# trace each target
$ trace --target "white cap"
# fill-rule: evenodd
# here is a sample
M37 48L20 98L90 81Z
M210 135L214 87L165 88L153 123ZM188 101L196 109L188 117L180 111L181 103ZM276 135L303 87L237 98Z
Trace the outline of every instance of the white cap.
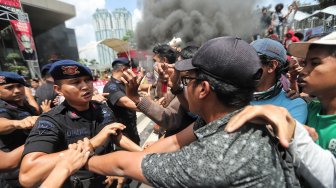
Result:
M306 58L309 48L311 44L330 45L336 45L336 31L335 31L326 36L314 41L306 42L297 42L290 44L288 48L288 52L293 56L302 58Z

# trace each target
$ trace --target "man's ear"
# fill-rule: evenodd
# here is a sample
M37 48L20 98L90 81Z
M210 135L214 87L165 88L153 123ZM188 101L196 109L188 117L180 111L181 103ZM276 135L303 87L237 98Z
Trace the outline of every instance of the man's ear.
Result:
M200 94L199 95L200 99L202 99L208 96L210 92L211 88L210 84L206 81L202 81L199 85L200 86L199 90Z
M165 57L163 57L163 62L169 64L169 62L167 58Z
M54 90L58 95L63 96L63 93L61 91L61 87L57 85L52 86L54 87Z
M271 62L268 66L267 71L269 73L275 72L276 68L278 67L279 63L277 60L271 60Z

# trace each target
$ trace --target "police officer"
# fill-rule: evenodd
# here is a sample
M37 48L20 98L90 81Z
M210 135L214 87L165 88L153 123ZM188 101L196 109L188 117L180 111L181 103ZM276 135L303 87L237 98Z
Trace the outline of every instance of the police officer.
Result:
M39 105L42 105L42 102L46 100L50 100L52 102L50 106L50 107L54 107L55 105L53 102L58 95L54 90L53 88L54 84L54 81L52 77L49 72L50 69L52 65L52 63L48 63L42 67L41 72L43 79L43 84L39 87L36 90L35 96L36 100Z
M22 165L20 171L20 183L24 186L30 187L38 184L45 179L54 167L60 153L67 149L68 145L76 142L86 137L90 139L97 155L107 153L112 151L112 143L111 134L116 134L116 130L122 130L125 126L114 122L116 121L113 112L105 105L91 101L93 90L92 75L90 69L77 62L70 60L62 60L54 63L50 69L50 73L53 78L55 83L54 88L57 93L65 98L65 101L50 111L41 115L31 132L27 140L23 154ZM68 179L65 183L65 188L71 185L74 187L104 187L103 183L106 177L93 174L86 170L80 170ZM115 139L123 147L132 151L138 151L142 149L121 134Z
M138 144L140 143L140 138L136 127L137 123L136 111L137 109L136 105L131 99L126 96L125 89L125 85L120 80L123 74L123 71L125 71L131 67L130 61L126 58L118 58L112 62L112 75L111 80L104 86L103 93L109 93L107 102L108 106L112 109L116 116L118 122L122 123L122 124L126 125L126 129L122 133L129 138L134 142Z
M29 134L29 131L33 126L38 116L34 108L29 105L25 97L25 88L26 83L24 79L19 75L15 73L11 72L0 72L0 149L5 152L9 152L17 149L13 157L18 159L21 157L23 149L23 145L25 141ZM18 175L18 167L12 171L0 174L7 181L10 186L15 187L19 186ZM18 166L20 161L16 160L16 166Z

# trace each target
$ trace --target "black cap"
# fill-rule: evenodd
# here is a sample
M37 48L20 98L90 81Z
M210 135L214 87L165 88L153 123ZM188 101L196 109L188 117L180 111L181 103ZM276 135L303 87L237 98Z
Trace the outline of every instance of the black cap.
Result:
M237 87L254 87L256 83L256 80L260 79L262 72L260 60L258 55L254 48L246 42L239 38L233 37L221 37L212 39L203 44L193 57L194 58L176 62L175 69L179 71L185 71L190 70L197 69L206 74L218 80L235 85Z
M18 74L13 72L9 72L1 71L0 74L0 85L8 84L13 83L17 83L21 84L25 86L27 86L26 82L24 78Z
M89 76L93 80L91 70L87 67L75 61L71 60L61 60L54 63L53 63L49 71L54 80L58 80L74 78L85 76Z
M121 64L127 66L131 66L130 62L128 58L122 57L123 58L118 58L113 61L112 63L112 67L117 64Z

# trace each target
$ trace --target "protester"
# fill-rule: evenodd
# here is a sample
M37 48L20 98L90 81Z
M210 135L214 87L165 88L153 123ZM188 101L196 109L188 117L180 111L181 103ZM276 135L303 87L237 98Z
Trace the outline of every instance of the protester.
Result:
M125 126L115 122L115 118L113 113L106 105L91 101L93 93L92 75L90 70L86 67L77 62L70 60L62 60L53 64L50 70L50 74L53 78L55 82L54 89L60 95L64 96L65 101L50 111L41 115L26 141L20 172L20 183L26 187L30 187L38 185L46 178L56 165L57 161L58 155L68 148L68 144L75 143L85 137L90 138L96 155L99 155L113 151L113 142L128 150L140 152L141 148L121 134L116 137L112 136L117 134L116 130L123 130ZM106 178L103 176L99 176L85 170L81 170L70 177L71 181L67 180L64 186L81 187L105 187L102 183Z
M307 42L294 43L289 46L289 53L294 56L305 58L305 62L303 70L300 73L298 81L304 92L317 98L317 100L313 100L308 107L308 118L306 124L316 130L318 138L315 137L316 143L320 145L323 148L329 150L336 156L336 114L336 106L333 101L336 99L336 95L334 91L336 87L336 82L334 82L334 73L336 70L336 32L334 32L318 40Z
M33 127L36 120L38 116L36 111L34 107L30 106L25 98L25 87L26 83L24 79L19 75L15 73L11 72L0 72L0 147L1 151L6 152L17 151L12 154L13 159L17 159L21 157L23 149L22 145L26 142L25 141L29 134L30 129ZM5 173L1 173L2 178L11 186L15 187L20 186L18 179L18 167L12 170ZM15 160L14 166L19 166L19 160Z
M87 165L88 169L101 174L125 175L157 187L226 187L238 185L243 186L264 186L281 187L285 186L284 174L277 155L267 135L266 130L259 127L251 126L231 134L222 131L229 119L243 107L249 104L257 81L260 77L260 71L261 67L258 56L253 48L247 43L238 38L228 37L223 37L210 40L204 44L191 60L179 63L174 67L181 72L180 78L186 87L186 93L190 111L200 116L194 126L190 126L178 134L159 141L150 148L157 148L150 151L157 153L150 154L143 152L119 152L90 158ZM157 152L170 152L159 154ZM179 152L179 147L184 146Z
M262 14L260 20L260 30L261 30L260 35L261 37L265 37L269 34L266 33L268 33L268 29L269 29L272 23L272 19L269 13L268 14L268 9L265 7L263 7L262 10Z
M260 39L253 42L251 44L257 52L261 60L263 72L259 83L254 94L254 100L250 103L254 105L267 104L271 104L283 107L287 109L295 119L302 123L306 123L307 113L307 105L303 99L299 98L293 99L293 100L287 97L285 93L289 91L289 87L287 83L281 81L281 77L285 74L285 70L287 66L286 62L287 60L287 53L285 49L282 44L274 40L265 38L266 39Z
M266 123L271 125L276 134L279 139L281 145L289 148L294 159L293 164L296 169L296 171L304 182L302 182L305 187L324 187L333 188L336 184L336 159L331 152L322 148L312 140L304 126L291 117L291 116L285 108L271 105L258 105L254 106L249 106L232 118L230 120L225 129L225 131L232 132L239 130L240 127L248 121L264 124Z
M129 71L124 72L122 79L126 87L126 93L129 98L137 104L137 108L157 124L160 128L165 130L165 137L170 136L179 132L196 120L195 116L192 116L188 111L187 107L181 105L180 101L182 97L179 98L178 96L183 95L183 86L179 85L181 84L178 80L174 80L174 77L178 77L178 72L175 72L174 67L172 64L165 66L159 63L158 67L158 71L162 74L167 74L168 79L167 83L170 88L171 86L171 93L175 95L169 104L165 107L159 105L148 96L144 97L140 97L138 91L139 83L137 83L138 77L133 73ZM194 46L187 46L181 50L179 60L189 59L197 52L198 47ZM165 70L161 69L165 67Z
M284 6L282 3L280 3L275 6L275 11L272 15L272 28L273 26L275 33L280 37L278 38L282 39L283 28L284 14L283 16L282 10Z
M36 90L40 85L39 79L34 78L34 79L31 80L31 87L32 95L35 96Z

